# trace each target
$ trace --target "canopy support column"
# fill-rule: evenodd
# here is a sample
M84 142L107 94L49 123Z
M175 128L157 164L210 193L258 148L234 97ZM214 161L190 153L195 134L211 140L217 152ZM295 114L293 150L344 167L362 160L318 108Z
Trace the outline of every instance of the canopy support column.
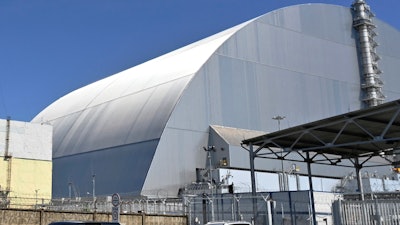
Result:
M306 156L307 168L309 184L310 197L311 205L310 203L312 216L313 224L316 225L317 225L315 209L314 192L312 180L312 176L311 167L312 160L310 157L309 152L306 152Z
M256 186L255 171L255 167L254 163L255 157L253 149L253 145L251 142L249 146L250 147L249 152L250 164L251 182L252 197L253 211L253 220L255 220L256 219L257 211L256 191Z
M356 170L357 181L358 189L360 193L360 200L364 201L364 194L362 181L361 172L362 165L359 162L359 158L357 157L355 157L355 161L354 165Z

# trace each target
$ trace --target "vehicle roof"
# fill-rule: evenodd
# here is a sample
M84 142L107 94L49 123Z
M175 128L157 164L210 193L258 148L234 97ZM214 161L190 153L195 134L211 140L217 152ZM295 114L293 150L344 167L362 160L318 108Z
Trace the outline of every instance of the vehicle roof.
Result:
M73 224L83 224L100 225L118 225L121 223L115 222L110 222L94 221L56 221L58 222L53 222L48 225L56 225Z
M219 224L223 225L226 224L230 225L241 224L241 225L244 224L251 224L250 222L244 221L214 221L206 223L209 225L218 225L216 224L220 225Z

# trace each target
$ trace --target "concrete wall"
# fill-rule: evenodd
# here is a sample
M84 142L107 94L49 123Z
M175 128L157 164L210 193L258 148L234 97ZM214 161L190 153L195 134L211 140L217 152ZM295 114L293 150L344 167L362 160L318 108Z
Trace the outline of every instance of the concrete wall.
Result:
M9 133L9 139L8 143L9 145L8 154L14 158L34 159L39 160L43 160L52 161L52 139L53 129L51 125L40 123L33 123L11 120L9 122L9 128L7 124L7 120L0 119L0 155L4 157L6 142L7 144L6 137L7 133Z
M86 221L111 221L112 217L111 213L88 213L66 212L62 212L39 210L26 210L4 209L0 209L0 225L46 225L54 221L63 221L70 220L79 221L77 220ZM120 216L120 223L124 225L187 225L187 218L184 216L153 215L140 214L124 214Z
M51 186L52 188L52 162L45 160L24 159L11 157L9 160L3 160L4 158L0 156L0 191L4 191L7 190L7 184L8 170L9 168L11 173L10 180L10 192L8 196L11 200L10 205L17 205L20 207L23 205L29 206L34 205L37 199L41 201L41 199L51 199L52 193Z
M25 205L28 207L35 204L37 199L51 199L52 193L52 126L39 123L32 123L10 120L4 120L0 119L0 190L3 194L9 192L8 196L11 200L8 204L21 206Z

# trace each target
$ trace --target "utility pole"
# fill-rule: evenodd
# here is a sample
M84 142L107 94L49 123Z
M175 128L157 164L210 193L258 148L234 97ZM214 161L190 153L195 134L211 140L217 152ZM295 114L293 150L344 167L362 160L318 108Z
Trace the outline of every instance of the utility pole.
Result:
M8 199L8 194L10 193L11 189L12 162L12 157L10 153L9 154L9 149L11 124L11 118L9 117L7 117L6 124L6 128L5 147L5 151L3 160L6 162L7 162L7 169L6 188L6 195Z

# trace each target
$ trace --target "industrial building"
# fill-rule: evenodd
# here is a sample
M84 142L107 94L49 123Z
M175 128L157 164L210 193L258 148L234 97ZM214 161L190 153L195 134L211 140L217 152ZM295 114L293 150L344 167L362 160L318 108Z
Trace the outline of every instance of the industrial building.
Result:
M8 119L6 120L0 120L0 204L1 207L11 207L15 208L22 207L29 207L39 205L46 204L51 200L52 194L52 127L46 124L28 123Z
M85 193L108 195L118 192L122 195L174 196L194 182L211 181L228 184L236 179L240 180L240 173L249 169L249 155L240 145L242 140L294 126L399 99L400 93L398 72L400 68L400 32L372 15L363 1L356 1L351 8L324 4L309 4L292 6L276 10L164 55L78 89L57 100L37 115L31 122L51 124L54 128L53 143L53 197L81 196ZM300 175L297 189L302 189L301 175L305 174L304 165L269 159L262 163L256 163L255 168L259 174L258 190L272 191L268 185L276 185L277 189L290 190L289 184L283 185L279 180L278 173L295 171ZM322 179L330 180L346 176L350 170L325 166L316 166L314 175ZM388 172L390 168L377 169L379 173ZM269 180L265 187L261 180Z

